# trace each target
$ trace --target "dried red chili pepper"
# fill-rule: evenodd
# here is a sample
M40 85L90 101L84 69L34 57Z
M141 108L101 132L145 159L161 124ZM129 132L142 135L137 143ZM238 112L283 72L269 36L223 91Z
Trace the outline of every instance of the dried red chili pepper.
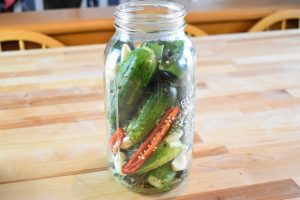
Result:
M133 173L141 167L152 154L156 149L157 147L166 135L171 126L175 119L175 118L179 112L179 107L177 106L166 111L159 123L147 138L144 142L134 154L125 165L122 171L125 174L129 174Z
M125 136L125 133L123 129L122 128L118 128L120 129L117 129L111 138L110 142L109 140L109 145L113 152L116 153L118 149L118 147L122 142Z

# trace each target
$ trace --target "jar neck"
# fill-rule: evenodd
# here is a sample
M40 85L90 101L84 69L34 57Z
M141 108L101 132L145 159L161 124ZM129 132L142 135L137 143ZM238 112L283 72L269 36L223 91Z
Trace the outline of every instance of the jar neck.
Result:
M163 34L167 35L177 33L184 32L185 22L184 18L186 14L183 6L175 3L160 1L137 1L135 2L130 2L119 5L114 15L115 16L115 20L114 24L117 32L132 34L141 35L148 35Z

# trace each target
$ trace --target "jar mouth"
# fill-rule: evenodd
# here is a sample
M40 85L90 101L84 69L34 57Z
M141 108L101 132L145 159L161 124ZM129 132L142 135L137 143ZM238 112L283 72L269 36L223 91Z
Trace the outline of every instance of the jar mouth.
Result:
M135 32L151 33L156 32L163 32L178 31L184 28L185 24L184 18L186 14L186 12L183 6L179 4L170 2L162 1L157 1L151 0L149 1L141 1L129 2L119 5L114 15L115 19L115 25L116 29L121 29L126 31Z

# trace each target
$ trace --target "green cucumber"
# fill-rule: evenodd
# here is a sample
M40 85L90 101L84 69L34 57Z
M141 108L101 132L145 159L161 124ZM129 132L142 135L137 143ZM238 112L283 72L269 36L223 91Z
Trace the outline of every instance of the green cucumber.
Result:
M159 85L159 86L148 99L145 100L140 111L139 111L137 116L130 122L126 130L126 134L127 133L131 141L135 144L144 140L147 135L150 134L151 130L155 127L157 122L162 116L165 111L170 107L174 105L176 97L176 91L175 87L163 85Z
M112 83L112 89L110 97L110 106L108 116L108 118L112 126L115 126L117 114L118 112L118 118L121 127L124 124L126 119L133 114L138 103L143 94L143 92L155 73L157 68L157 63L154 51L147 47L142 47L134 50L129 54L123 63L121 64L115 79Z
M174 143L168 143L165 141L164 141L160 144L156 150L145 163L144 165L135 172L138 174L142 174L148 172L161 166L167 163L175 158L181 151L183 147L182 142L181 144L180 140Z
M150 172L147 178L148 182L153 186L157 188L162 190L166 190L170 188L171 186L171 184L174 179L176 175L176 172L173 171L170 163L168 163Z
M174 62L180 58L182 57L184 49L184 41L182 40L174 40L176 41L164 42L163 60L165 61L168 60L172 62Z
M188 73L187 61L183 55L184 47L184 41L182 40L175 40L177 41L169 42L165 42L164 47L164 49L161 62L159 65L159 70L166 76L170 83L171 83L177 86L177 85L181 85L185 83L184 79L185 80Z
M151 48L154 52L158 61L160 61L162 57L164 48L164 45L163 44L159 44L156 42L149 42L144 44L141 46L145 46Z

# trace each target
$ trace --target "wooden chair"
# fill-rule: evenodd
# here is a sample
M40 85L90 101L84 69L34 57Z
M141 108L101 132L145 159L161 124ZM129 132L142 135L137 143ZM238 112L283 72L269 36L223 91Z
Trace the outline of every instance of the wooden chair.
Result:
M199 36L207 36L207 33L206 33L201 29L195 26L188 24L186 24L186 28L185 31L188 35L192 37Z
M2 42L14 41L18 41L19 50L25 50L25 42L30 42L40 44L42 49L48 48L59 47L63 47L64 45L58 41L46 35L37 32L21 30L1 30L0 33L0 53L2 49Z
M292 10L286 10L277 12L266 17L261 20L252 27L249 31L250 32L257 32L262 31L269 30L271 26L277 23L280 23L280 26L281 30L285 30L287 27L287 20L297 19L298 21L298 28L300 28L300 10L298 9L294 9Z

